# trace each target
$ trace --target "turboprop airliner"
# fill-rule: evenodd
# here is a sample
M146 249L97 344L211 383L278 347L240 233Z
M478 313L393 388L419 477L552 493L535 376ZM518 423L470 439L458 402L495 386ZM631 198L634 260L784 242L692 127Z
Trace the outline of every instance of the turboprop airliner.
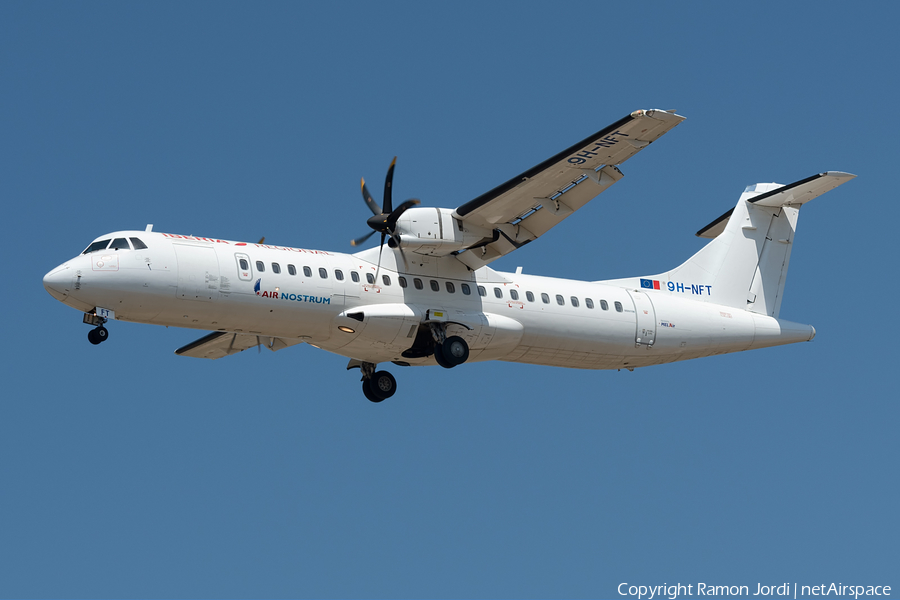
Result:
M82 253L50 271L42 281L54 298L84 313L83 322L92 326L88 338L93 345L108 340L107 322L119 320L212 331L174 352L179 356L219 359L256 346L277 351L303 342L350 359L347 369L360 369L364 396L379 403L396 393L396 379L377 365L457 367L467 362L496 360L585 369L626 369L812 340L816 329L779 318L799 210L808 201L850 180L854 175L829 170L789 184L757 183L746 188L734 206L695 234L712 240L684 263L666 272L605 281L582 281L495 271L490 263L537 239L622 178L621 165L685 119L672 111L638 110L487 192L452 209L423 207L417 199L392 206L393 162L388 170L381 207L362 181L363 199L373 214L367 222L372 231L351 243L358 246L378 232L380 244L355 254L160 232L151 229L118 231L95 238Z

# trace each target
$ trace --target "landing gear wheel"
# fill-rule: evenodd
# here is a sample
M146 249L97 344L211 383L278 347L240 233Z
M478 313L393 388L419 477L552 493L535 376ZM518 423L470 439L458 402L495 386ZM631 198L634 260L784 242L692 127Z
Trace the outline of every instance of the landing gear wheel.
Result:
M371 378L364 383L368 385L368 390L374 398L376 398L375 402L379 402L392 396L396 391L397 386L395 378L388 371L380 371L373 374ZM368 399L372 400L367 393Z
M368 400L374 403L381 402L383 399L378 398L375 396L370 388L370 380L363 380L362 385L362 389L365 396Z
M442 353L444 360L454 366L465 363L469 356L469 348L465 340L458 336L451 336L446 339L441 346Z
M101 326L91 330L88 334L88 338L91 344L97 345L105 341L108 337L108 330Z
M434 357L437 363L441 366L448 369L452 368L456 365L447 360L442 349L442 345L438 344L435 344L434 349Z

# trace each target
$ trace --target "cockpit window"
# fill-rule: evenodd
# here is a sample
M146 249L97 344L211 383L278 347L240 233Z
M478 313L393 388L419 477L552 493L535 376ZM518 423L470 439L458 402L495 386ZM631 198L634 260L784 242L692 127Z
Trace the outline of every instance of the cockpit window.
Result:
M85 249L82 254L87 254L101 250L106 249L106 248L110 241L108 238L107 239L94 242Z
M117 238L110 244L109 249L117 250L121 249L128 250L130 249L128 242L125 238Z
M131 242L133 247L136 250L145 249L149 248L139 239L134 237L130 237L132 238L129 238Z

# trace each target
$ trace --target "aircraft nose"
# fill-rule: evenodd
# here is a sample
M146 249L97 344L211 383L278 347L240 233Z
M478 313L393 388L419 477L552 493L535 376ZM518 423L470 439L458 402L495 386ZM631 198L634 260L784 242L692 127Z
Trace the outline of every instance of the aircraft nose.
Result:
M72 278L70 268L66 265L62 265L47 273L43 279L43 284L46 290L55 298L60 301L64 301L67 296L68 296Z

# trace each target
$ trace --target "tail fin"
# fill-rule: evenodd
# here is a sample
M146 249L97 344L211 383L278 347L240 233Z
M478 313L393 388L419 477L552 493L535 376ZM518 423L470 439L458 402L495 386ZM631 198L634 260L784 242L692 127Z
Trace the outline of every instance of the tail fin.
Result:
M779 315L799 210L804 203L852 179L856 175L833 171L818 174L788 185L758 184L747 187L734 208L696 233L700 237L715 238L683 264L668 272L640 282L642 287L656 287L676 294L775 317Z

